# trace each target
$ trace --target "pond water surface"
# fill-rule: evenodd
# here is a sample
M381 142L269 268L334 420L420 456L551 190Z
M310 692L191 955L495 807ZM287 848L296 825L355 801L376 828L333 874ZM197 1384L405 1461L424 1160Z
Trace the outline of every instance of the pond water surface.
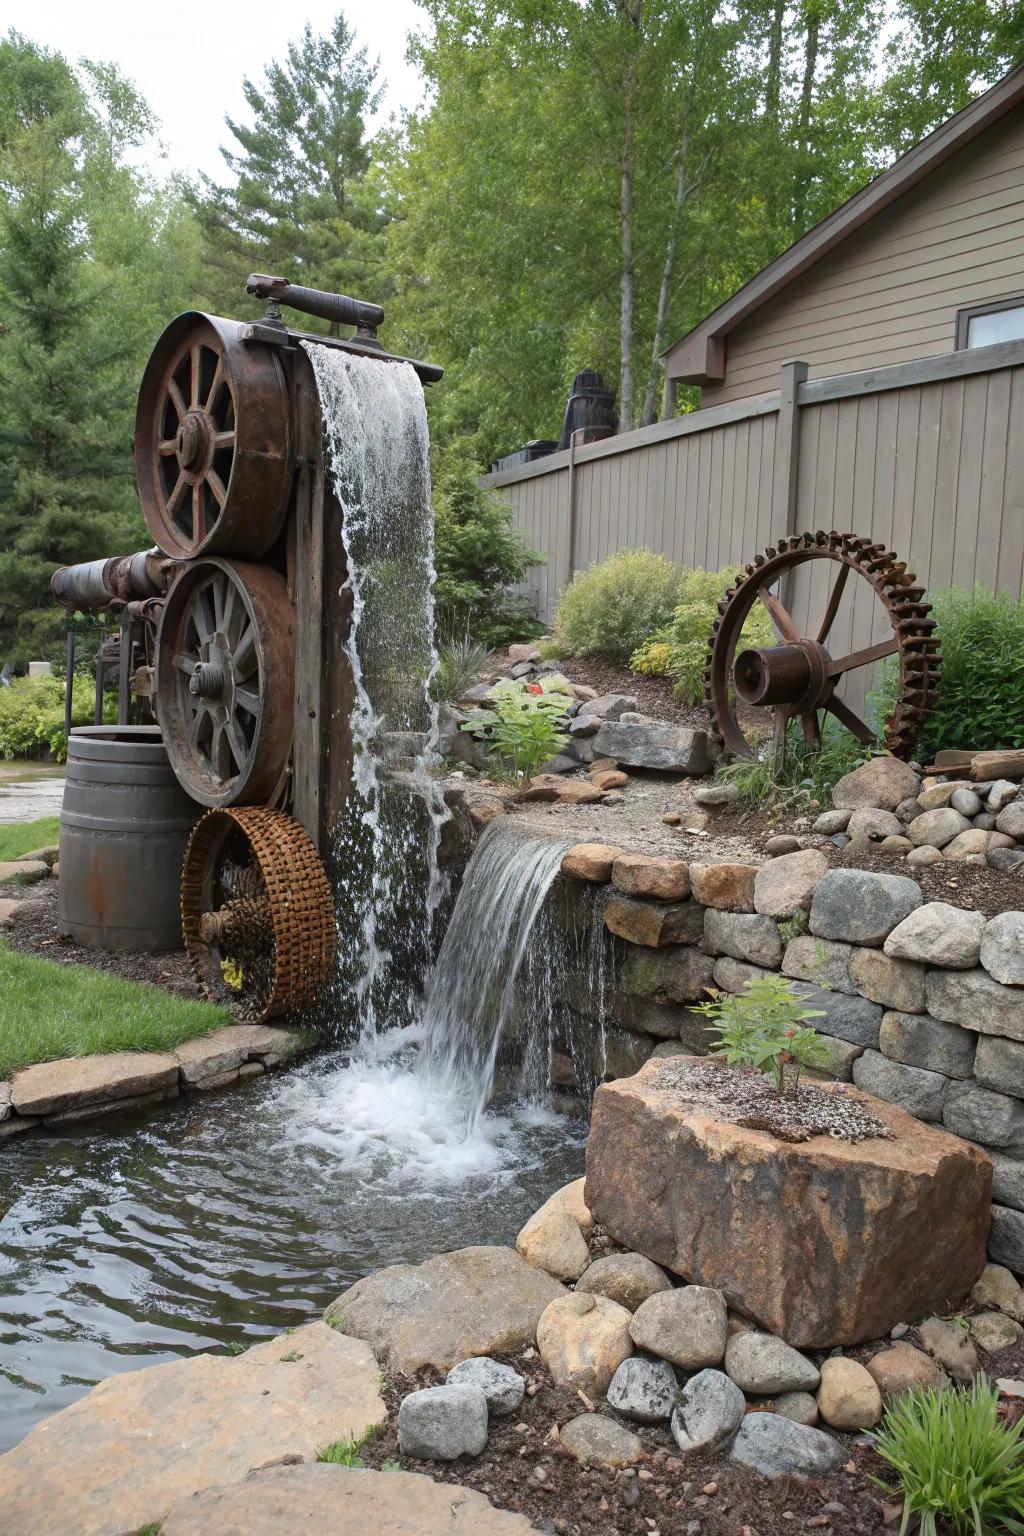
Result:
M411 1031L389 1034L375 1059L350 1060L340 1052L322 1055L289 1072L206 1097L197 1096L104 1129L101 1121L62 1136L26 1136L0 1149L0 1452L16 1443L42 1418L74 1401L102 1377L217 1347L239 1347L313 1318L347 1285L372 1269L475 1243L508 1243L547 1194L582 1172L585 1127L542 1108L496 1102L470 1136L466 1132L466 1105L411 1070Z

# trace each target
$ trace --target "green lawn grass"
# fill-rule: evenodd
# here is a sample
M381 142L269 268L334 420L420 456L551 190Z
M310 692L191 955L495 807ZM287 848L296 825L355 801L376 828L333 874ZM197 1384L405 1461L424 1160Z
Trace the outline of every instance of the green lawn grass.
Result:
M28 852L42 848L58 846L61 825L58 817L45 817L31 822L11 825L0 825L0 862L18 859Z
M14 951L0 941L0 1079L34 1062L122 1050L159 1051L203 1035L233 1022L227 1011L208 1003L184 1001L154 986L122 980L81 965L65 966Z

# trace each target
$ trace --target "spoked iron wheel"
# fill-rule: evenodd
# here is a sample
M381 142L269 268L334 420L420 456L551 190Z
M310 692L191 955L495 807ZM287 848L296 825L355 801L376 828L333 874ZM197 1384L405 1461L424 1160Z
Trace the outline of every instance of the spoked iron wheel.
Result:
M171 765L182 786L194 799L208 806L263 803L271 800L287 768L293 732L294 692L294 612L284 579L270 567L216 559L197 560L178 577L165 603L157 637L156 706Z
M175 557L222 552L257 557L266 553L279 533L286 508L292 473L291 416L289 398L281 362L270 347L242 343L238 323L196 313L179 316L163 333L146 367L140 389L135 430L135 459L139 491L146 523L161 551Z
M923 720L937 699L941 656L924 590L894 553L862 536L820 532L785 538L745 567L745 575L723 595L710 643L704 690L714 731L725 751L739 757L753 757L755 743L748 739L737 717L737 702L772 710L775 748L780 753L790 721L798 720L808 746L820 747L824 714L830 714L867 746L879 740L875 730L836 693L846 675L893 656L898 664L897 699L891 718L881 726L882 744L898 756L911 756ZM883 610L891 632L878 643L834 656L827 645L851 576L869 583ZM829 561L837 568L823 610L805 633L787 609L778 590L783 575L808 561ZM776 646L736 651L744 622L758 601L767 609L781 642Z
M228 1007L239 1021L257 1022L310 1007L331 979L335 957L336 933L332 893L315 847L302 827L285 814L264 807L211 811L196 824L186 851L182 877L181 902L183 936L197 981L210 999Z

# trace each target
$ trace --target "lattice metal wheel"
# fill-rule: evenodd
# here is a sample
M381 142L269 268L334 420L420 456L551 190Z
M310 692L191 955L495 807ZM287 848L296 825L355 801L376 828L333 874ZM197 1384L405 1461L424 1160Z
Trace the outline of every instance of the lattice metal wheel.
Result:
M273 799L288 764L294 732L294 611L284 578L269 566L216 559L202 559L190 564L176 580L163 607L156 647L156 705L171 765L184 790L203 805L264 804Z
M790 721L798 718L808 745L821 746L821 715L828 712L866 745L878 741L877 733L835 692L844 675L892 656L898 660L896 706L881 731L882 744L897 756L911 757L923 721L937 700L941 657L924 589L894 552L861 536L820 531L784 538L745 567L745 575L720 599L705 671L705 694L714 733L723 749L737 757L751 757L755 749L738 720L737 703L771 710L776 748L780 750ZM833 658L826 646L851 573L869 584L884 610L892 633L879 643ZM805 636L775 589L788 571L811 561L830 561L838 567L819 623ZM743 624L758 600L766 607L782 643L774 647L736 651Z
M238 322L190 311L177 317L160 336L143 374L137 409L134 455L144 520L163 553L179 558L217 552L257 558L267 553L279 533L287 507L294 462L290 401L282 363L274 348L242 341L244 329Z
M181 912L184 941L197 981L211 1000L228 1007L239 1021L258 1022L309 1008L331 979L337 947L333 895L315 846L301 825L281 812L264 807L210 810L195 826L186 851L181 884Z

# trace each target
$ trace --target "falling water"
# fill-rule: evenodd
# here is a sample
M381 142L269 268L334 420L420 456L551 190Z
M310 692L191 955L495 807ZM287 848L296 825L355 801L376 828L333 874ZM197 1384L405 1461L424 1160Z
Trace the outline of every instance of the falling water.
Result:
M440 830L448 814L430 769L437 761L437 709L430 686L439 664L433 638L434 549L426 415L421 383L411 365L361 357L313 343L303 343L316 379L326 431L334 490L340 502L352 616L345 644L356 695L352 716L353 786L344 820L336 829L331 859L338 915L339 951L338 1008L358 1029L365 1047L372 1047L381 1029L412 1023L433 953L434 924L442 889L437 860Z
M424 1012L421 1071L453 1092L462 1084L469 1088L467 1124L471 1133L476 1127L491 1096L499 1047L505 1030L522 1000L519 989L535 938L534 929L569 843L523 837L515 826L502 818L490 822L470 861L431 979ZM538 1082L540 1050L527 1051L518 1088L522 1097L534 1097L546 1086L548 1051L543 1051L543 1082ZM544 1020L544 1035L554 1002L547 988L528 996L528 1006L533 1017Z

